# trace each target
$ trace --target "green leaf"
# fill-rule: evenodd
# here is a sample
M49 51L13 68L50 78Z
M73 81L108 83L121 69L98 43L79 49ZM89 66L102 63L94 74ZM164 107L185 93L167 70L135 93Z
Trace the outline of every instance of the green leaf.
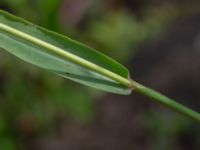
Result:
M35 65L41 68L49 70L55 72L55 73L64 77L83 84L99 89L109 92L120 94L129 94L132 92L129 88L130 83L128 70L120 64L108 57L102 54L87 46L80 43L69 38L51 31L45 29L36 25L30 23L24 20L14 16L4 11L0 11L0 47L4 49L25 61Z

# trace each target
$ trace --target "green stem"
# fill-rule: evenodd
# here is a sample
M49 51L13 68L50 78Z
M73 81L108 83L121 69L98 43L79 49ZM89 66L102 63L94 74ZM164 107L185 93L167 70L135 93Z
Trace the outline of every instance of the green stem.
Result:
M200 113L198 113L188 108L181 104L174 101L174 100L167 97L158 92L144 86L134 81L132 81L132 84L135 88L136 86L135 91L150 98L155 101L168 107L174 110L175 111L180 113L190 118L191 118L199 123L200 123Z

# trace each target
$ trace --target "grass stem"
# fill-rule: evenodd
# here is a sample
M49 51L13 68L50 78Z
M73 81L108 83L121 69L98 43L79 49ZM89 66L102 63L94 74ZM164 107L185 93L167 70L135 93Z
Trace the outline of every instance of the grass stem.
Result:
M156 102L157 102L166 106L169 108L173 109L173 110L182 114L190 118L191 118L199 123L200 123L200 113L196 112L189 108L181 104L176 102L172 99L169 98L158 92L144 86L134 81L132 81L133 86L136 87L135 90L137 92L150 98Z

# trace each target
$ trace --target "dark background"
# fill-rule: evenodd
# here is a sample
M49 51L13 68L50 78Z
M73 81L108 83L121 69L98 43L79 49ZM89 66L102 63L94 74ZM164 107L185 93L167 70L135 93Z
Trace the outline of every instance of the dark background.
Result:
M200 128L199 124L160 105L155 103L143 96L134 93L129 96L122 96L106 93L77 84L23 62L1 50L0 53L0 150L134 150L200 150ZM200 4L199 0L115 0L0 0L0 8L47 28L66 35L89 45L117 60L129 68L133 79L159 91L175 99L179 102L195 110L200 112Z

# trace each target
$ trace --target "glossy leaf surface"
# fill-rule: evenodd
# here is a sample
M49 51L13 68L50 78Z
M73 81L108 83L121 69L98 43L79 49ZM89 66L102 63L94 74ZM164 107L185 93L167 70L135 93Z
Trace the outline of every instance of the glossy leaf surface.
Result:
M45 69L52 71L59 75L72 80L95 88L109 92L120 94L130 94L131 91L128 87L129 82L128 77L129 74L127 69L120 64L108 57L87 46L62 35L56 33L45 29L36 25L30 23L24 20L14 16L4 11L0 11L0 47L23 60L39 67Z

